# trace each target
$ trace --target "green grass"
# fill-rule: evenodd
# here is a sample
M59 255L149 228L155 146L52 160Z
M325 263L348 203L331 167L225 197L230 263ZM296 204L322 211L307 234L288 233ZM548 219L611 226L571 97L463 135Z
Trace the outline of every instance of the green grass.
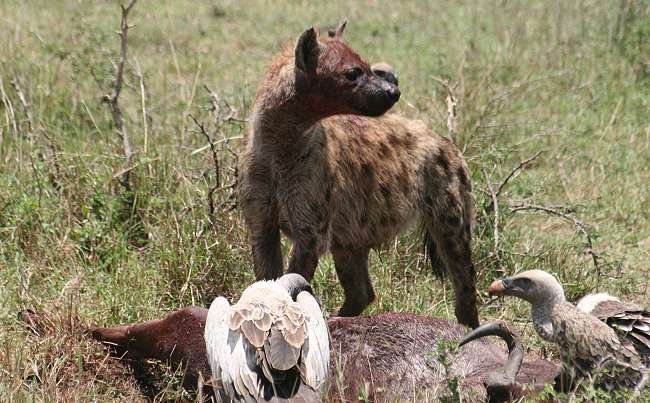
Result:
M210 223L205 197L215 180L209 148L195 153L207 143L189 115L206 124L216 140L227 138L233 151L246 126L245 121L215 122L205 84L219 93L225 115L229 103L241 119L246 117L260 77L275 51L310 25L331 26L348 17L347 41L370 61L386 60L398 70L403 97L395 108L407 116L423 120L437 132L446 133L445 91L439 77L456 84L459 128L457 143L464 151L472 173L478 209L474 248L481 291L497 276L530 268L543 268L559 275L571 300L597 288L648 306L650 287L650 67L650 6L636 1L622 19L618 1L536 2L483 0L452 2L329 1L319 5L301 1L151 1L138 3L132 12L126 83L120 101L136 154L132 172L134 208L125 212L124 191L114 176L123 169L123 153L108 106L100 101L111 89L118 47L119 8L115 2L62 2L5 0L0 5L0 207L0 393L10 400L121 400L142 397L128 373L81 333L86 324L110 325L156 318L187 304L207 306L216 295L234 297L253 280L249 250L240 211L228 209L234 161L224 142L218 144L223 188L216 192L217 213ZM404 311L451 317L451 286L432 277L415 232L371 256L372 275L379 299L367 312ZM529 325L528 307L511 299L484 305L481 318L502 318L516 324L533 354L555 353L552 347L539 341ZM494 255L493 215L481 208L489 202L484 169L498 185L518 163L539 151L544 153L507 185L499 198L500 231L498 253ZM508 206L522 202L570 209L572 215L586 224L599 260L598 271L585 250L585 237L564 219L537 213L511 212ZM330 258L324 258L316 275L315 287L329 313L342 303L342 293ZM15 322L16 312L26 308L52 313L58 325L37 339ZM188 398L172 375L162 375L165 398ZM27 97L33 125L31 129L16 89L10 83L16 78ZM142 70L146 92L146 149L139 80L136 65Z

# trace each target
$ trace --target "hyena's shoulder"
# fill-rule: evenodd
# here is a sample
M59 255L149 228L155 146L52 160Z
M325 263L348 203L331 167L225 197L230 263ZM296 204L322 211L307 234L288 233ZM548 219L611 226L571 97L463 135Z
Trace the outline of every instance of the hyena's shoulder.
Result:
M339 115L323 120L316 126L326 140L328 146L334 154L338 154L336 149L341 148L348 153L378 154L378 158L387 159L406 156L417 159L435 156L443 156L452 163L460 163L462 156L457 147L445 137L434 132L422 121L405 117L395 113L388 113L378 117L370 117L354 115Z

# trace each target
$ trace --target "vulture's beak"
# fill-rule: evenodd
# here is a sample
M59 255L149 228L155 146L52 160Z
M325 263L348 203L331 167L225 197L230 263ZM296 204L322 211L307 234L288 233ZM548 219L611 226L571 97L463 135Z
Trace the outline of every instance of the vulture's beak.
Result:
M493 282L490 286L488 290L489 295L492 296L501 296L505 294L505 292L510 284L511 283L511 279L506 277L507 278L500 279Z

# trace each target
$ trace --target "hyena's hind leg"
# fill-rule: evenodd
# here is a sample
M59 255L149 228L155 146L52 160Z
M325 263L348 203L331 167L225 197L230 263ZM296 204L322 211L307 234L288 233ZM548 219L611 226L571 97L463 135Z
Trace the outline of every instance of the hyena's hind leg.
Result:
M475 328L479 325L478 314L476 303L477 299L476 288L476 274L471 255L470 239L464 229L448 225L440 222L451 218L447 216L441 220L437 218L434 223L428 225L435 242L437 253L445 267L445 271L451 279L455 296L455 315L459 323Z
M437 189L436 194L425 198L425 205L423 214L426 228L432 240L427 247L435 247L435 253L428 252L434 266L438 257L444 266L444 271L451 279L455 296L455 315L459 323L475 328L479 325L477 306L476 273L471 254L471 234L474 210L473 199L469 189L457 188L453 191L450 186Z
M338 316L356 316L362 313L367 306L374 301L375 295L369 274L368 265L369 249L363 248L355 250L333 250L332 253L334 258L335 266L339 280L344 290L345 300L343 305L338 312Z
M439 255L438 254L438 250L435 242L433 236L429 230L425 228L424 231L424 245L426 252L426 254L429 259L433 273L437 276L442 278L445 277L445 267Z

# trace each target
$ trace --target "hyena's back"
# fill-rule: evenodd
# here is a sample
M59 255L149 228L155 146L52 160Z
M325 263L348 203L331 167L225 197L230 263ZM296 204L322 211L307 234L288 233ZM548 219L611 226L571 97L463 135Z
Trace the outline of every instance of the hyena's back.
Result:
M316 167L313 177L313 194L323 194L326 219L322 222L329 222L328 244L332 250L351 250L363 247L377 248L392 240L419 216L439 216L442 209L461 209L464 223L470 227L473 216L471 194L467 168L457 148L448 140L430 131L422 122L404 118L392 113L375 118L353 115L340 115L325 119L311 129L311 147L305 158L314 160L314 166L322 167L321 173Z

